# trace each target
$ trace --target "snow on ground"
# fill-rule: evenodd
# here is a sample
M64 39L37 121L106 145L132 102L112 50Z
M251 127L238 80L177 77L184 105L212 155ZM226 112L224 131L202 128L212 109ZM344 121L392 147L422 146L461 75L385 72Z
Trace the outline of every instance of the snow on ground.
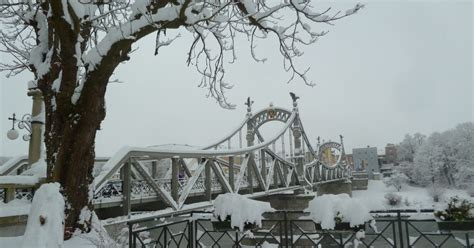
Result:
M12 216L27 215L30 211L31 205L31 201L24 199L16 199L7 203L0 202L0 217Z
M356 190L352 192L352 197L358 199L369 208L369 210L407 209L442 209L446 206L446 202L451 197L456 195L474 202L474 197L470 197L464 190L452 189L446 189L439 202L434 202L432 197L428 194L428 189L424 188L407 185L403 186L400 192L398 192L392 187L388 188L381 180L369 180L368 189L366 190ZM388 193L395 193L401 196L401 202L399 206L390 206L384 196Z

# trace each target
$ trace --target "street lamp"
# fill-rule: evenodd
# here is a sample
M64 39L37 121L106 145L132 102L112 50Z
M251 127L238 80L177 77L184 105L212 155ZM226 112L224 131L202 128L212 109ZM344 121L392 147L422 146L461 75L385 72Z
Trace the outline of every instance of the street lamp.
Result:
M7 136L10 140L14 140L18 138L19 134L19 133L15 128L15 123L19 129L24 129L29 133L23 135L22 138L24 141L28 141L31 139L31 135L32 131L31 128L31 124L32 118L30 114L25 114L21 119L17 119L15 114L14 112L12 116L7 119L12 121L12 129L11 129L7 132Z
M15 129L15 125L20 129L25 129L28 133L22 136L24 141L29 141L28 157L28 161L29 167L38 161L39 161L41 154L43 126L44 122L44 110L42 92L38 88L33 86L29 86L27 95L32 97L33 101L32 110L31 114L27 114L23 115L21 119L17 119L15 114L11 115L13 116L7 119L12 121L12 127L7 133L7 137L11 140L16 140L19 136L19 132Z

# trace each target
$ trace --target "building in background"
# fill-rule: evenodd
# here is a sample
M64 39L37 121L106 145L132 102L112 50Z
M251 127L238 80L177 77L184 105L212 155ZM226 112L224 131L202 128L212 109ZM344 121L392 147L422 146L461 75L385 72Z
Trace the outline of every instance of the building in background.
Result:
M369 179L373 179L373 175L374 173L378 173L380 172L377 152L377 148L368 146L369 147L363 148L354 148L352 151L352 155L354 163L354 170L357 171L366 171L368 175Z
M390 143L386 145L385 150L385 163L395 163L397 159L397 150L395 145Z
M353 170L354 170L354 164L353 155L351 154L346 154L346 160L347 162L349 167Z

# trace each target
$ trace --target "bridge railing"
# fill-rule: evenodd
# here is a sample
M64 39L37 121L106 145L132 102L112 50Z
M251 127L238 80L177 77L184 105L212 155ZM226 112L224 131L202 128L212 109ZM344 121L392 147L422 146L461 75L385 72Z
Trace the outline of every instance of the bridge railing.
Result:
M473 241L474 235L474 226L469 230L459 231L439 230L434 219L429 217L420 219L415 216L421 212L432 216L433 210L391 210L372 212L374 220L352 229L334 230L321 230L319 224L310 219L305 218L306 214L299 211L280 211L272 213L262 221L262 227L249 229L243 232L229 228L223 228L212 224L212 213L207 212L194 212L179 216L174 216L175 222L165 218L165 223L157 223L138 221L131 221L127 223L129 228L129 247L239 247L246 246L261 247L265 246L288 247L390 247L398 248L413 247L445 247L450 248L463 247L467 248L474 247Z
M15 199L25 199L32 200L34 192L40 185L45 179L44 178L40 178L36 176L20 176L17 175L13 176L0 176L0 198L2 201L7 203Z

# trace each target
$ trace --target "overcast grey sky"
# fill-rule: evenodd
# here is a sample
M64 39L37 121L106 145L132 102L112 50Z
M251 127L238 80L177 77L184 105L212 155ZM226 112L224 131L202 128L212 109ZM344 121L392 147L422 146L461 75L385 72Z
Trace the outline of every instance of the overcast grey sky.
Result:
M277 106L291 108L291 102L288 92L292 91L301 96L299 107L305 130L313 141L319 136L328 139L336 139L340 133L344 135L347 152L356 147L376 146L380 149L388 143L397 143L403 139L404 134L417 132L428 133L449 129L462 122L473 121L473 30L472 17L473 7L471 1L397 1L369 1L359 14L337 22L335 26L319 25L313 28L320 30L330 30L329 34L310 47L304 49L305 55L297 61L300 66L312 66L308 77L318 85L312 88L297 80L286 85L289 74L284 72L275 41L270 39L258 46L259 55L269 57L266 63L256 63L250 59L247 43L238 44L238 62L227 67L227 80L236 86L226 94L231 102L238 105L233 111L223 109L212 99L205 97L206 90L197 88L200 78L192 67L187 67L185 61L190 42L190 36L185 34L172 45L161 50L159 56L153 56L153 37L143 40L129 62L120 66L114 77L125 83L110 84L106 96L107 114L96 140L96 155L109 156L125 145L142 146L171 143L206 145L225 135L241 121L245 114L244 102L248 95L255 99L254 110L266 107L271 101ZM27 73L18 77L7 79L4 74L0 74L0 156L27 154L27 143L21 140L9 141L5 135L11 125L7 118L14 112L18 114L31 111L31 101L26 95L26 83L32 76ZM338 9L350 8L354 3L345 2L331 5Z

